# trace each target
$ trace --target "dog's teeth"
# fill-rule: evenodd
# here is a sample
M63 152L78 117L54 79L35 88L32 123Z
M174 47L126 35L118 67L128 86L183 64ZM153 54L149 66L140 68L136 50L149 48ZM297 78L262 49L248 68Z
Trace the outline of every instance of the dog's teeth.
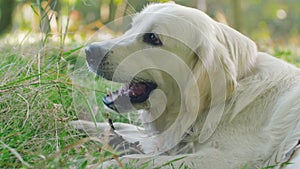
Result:
M118 98L120 95L118 94L114 94L112 95L114 100Z
M135 92L132 90L128 90L128 91L127 95L130 96L137 96Z
M107 88L106 87L107 95L112 95L111 89L110 91L108 88Z
M117 92L118 95L122 95L123 91L123 89L121 87Z

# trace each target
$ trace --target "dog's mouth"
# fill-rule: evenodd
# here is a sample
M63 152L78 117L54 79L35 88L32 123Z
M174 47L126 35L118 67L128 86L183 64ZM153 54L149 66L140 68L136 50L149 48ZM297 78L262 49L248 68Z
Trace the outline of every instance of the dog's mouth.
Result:
M103 102L105 106L117 112L121 112L129 110L132 106L131 104L143 103L144 102L149 98L150 94L153 90L157 88L157 84L153 82L146 82L142 81L144 82L131 82L123 85L120 89L110 93L103 97Z

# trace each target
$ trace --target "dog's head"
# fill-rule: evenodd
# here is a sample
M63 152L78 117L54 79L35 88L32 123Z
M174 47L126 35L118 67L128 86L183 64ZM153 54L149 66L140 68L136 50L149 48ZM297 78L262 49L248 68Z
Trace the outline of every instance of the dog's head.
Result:
M153 107L160 107L163 109L173 107L180 107L181 103L194 106L199 107L207 106L224 101L231 96L238 82L237 81L247 75L253 64L255 59L255 44L250 40L244 36L230 28L214 21L204 13L198 10L174 4L151 4L133 18L132 27L122 36L114 39L92 44L86 47L87 62L91 71L107 79L125 84L121 89L105 97L103 100L106 105L117 112L128 111L134 107L138 109L147 109ZM195 93L199 94L199 98L192 97ZM151 102L152 95L157 101ZM189 105L186 111L189 111ZM193 83L189 82L193 79Z

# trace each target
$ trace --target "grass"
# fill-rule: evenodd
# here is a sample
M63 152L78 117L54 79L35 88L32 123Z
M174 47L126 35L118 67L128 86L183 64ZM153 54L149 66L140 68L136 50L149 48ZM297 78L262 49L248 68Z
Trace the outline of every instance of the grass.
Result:
M85 60L80 55L81 46L77 44L69 44L70 49L66 50L61 58L60 53L60 47L53 44L46 45L40 49L38 44L32 44L28 46L9 45L3 44L0 51L1 60L0 63L0 168L40 168L41 165L47 168L71 168L75 166L83 169L87 165L94 164L110 156L100 151L102 146L99 142L90 140L83 141L86 136L79 133L67 124L68 122L77 119L78 115L89 116L91 112L80 112L89 109L85 104L81 110L79 105L74 99L74 93L81 94L82 100L87 100L83 92L87 89L83 86L74 84L70 76L76 64L80 63L80 59ZM110 87L112 84L104 84L102 79L96 79L101 87L98 93L100 99L102 97L106 87ZM97 120L105 120L100 113ZM94 78L94 75L89 74L90 78ZM101 106L98 111L103 112Z

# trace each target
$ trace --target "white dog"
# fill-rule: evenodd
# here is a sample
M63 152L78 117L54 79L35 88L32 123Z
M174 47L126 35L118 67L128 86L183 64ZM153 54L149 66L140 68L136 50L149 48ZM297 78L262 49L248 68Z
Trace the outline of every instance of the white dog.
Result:
M300 138L300 70L292 65L280 60L265 53L257 52L255 43L240 33L225 25L216 22L199 10L168 3L166 4L151 4L133 18L132 26L123 36L114 39L92 44L86 47L87 61L90 70L100 76L113 81L124 83L123 87L103 98L103 102L109 109L120 113L135 110L139 110L142 127L129 124L115 123L113 134L120 135L129 143L137 144L143 154L135 153L121 157L123 164L132 162L131 166L146 165L150 168L162 166L167 166L169 160L176 168L183 166L190 168L213 169L239 169L246 166L250 169L271 166L275 168L281 168L288 161L293 163L283 167L290 168L300 168L300 156L297 161L297 148ZM92 122L83 121L71 122L75 127L91 131L97 127L103 132L109 125L105 123L98 123L96 127ZM114 165L114 161L108 161L104 166Z

